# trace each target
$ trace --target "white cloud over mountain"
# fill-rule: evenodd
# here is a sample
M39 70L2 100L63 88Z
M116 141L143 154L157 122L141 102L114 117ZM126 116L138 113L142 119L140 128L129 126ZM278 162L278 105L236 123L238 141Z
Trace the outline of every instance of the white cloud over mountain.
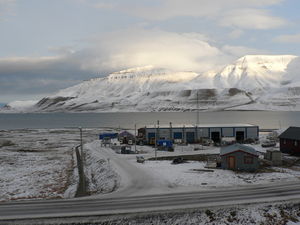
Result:
M90 53L95 56L84 62L82 66L85 68L91 68L94 70L99 70L104 68L109 69L120 69L147 65L150 64L156 67L160 67L178 70L193 70L202 72L212 68L219 64L224 55L218 48L205 41L205 37L196 33L180 33L168 32L156 29L151 30L139 29L129 29L111 33L101 37L94 39L91 48L89 48Z
M162 0L154 1L152 3L145 4L144 0L136 1L117 1L117 3L112 4L107 1L100 0L98 1L85 0L90 4L97 8L108 8L131 14L151 21L152 20L157 21L166 20L177 17L189 17L202 18L214 21L222 26L226 26L243 29L271 29L281 27L287 23L284 19L273 15L264 9L266 7L280 4L285 0L259 0L261 1L253 0L249 1L233 0L178 0Z

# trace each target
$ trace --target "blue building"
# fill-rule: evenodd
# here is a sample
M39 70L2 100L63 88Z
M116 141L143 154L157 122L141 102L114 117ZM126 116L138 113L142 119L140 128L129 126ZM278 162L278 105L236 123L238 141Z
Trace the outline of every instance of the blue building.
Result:
M102 133L100 134L99 135L99 139L102 140L105 138L108 138L113 139L118 137L118 133Z

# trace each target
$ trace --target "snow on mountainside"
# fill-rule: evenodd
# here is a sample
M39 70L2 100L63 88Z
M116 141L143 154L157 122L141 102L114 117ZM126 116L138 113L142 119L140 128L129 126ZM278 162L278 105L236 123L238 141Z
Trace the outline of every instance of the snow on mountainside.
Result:
M214 83L216 87L221 88L225 88L234 87L245 90L263 89L272 87L276 88L280 87L288 75L285 72L290 62L298 57L295 56L288 55L278 56L254 55L250 55L238 59L235 63L224 68L221 72L216 74L214 78Z
M79 112L93 111L97 112L104 111L174 111L197 110L197 100L200 110L300 110L300 77L298 74L300 67L300 57L289 55L249 55L241 58L232 64L225 67L220 71L216 72L210 71L203 74L198 74L194 72L176 72L169 70L148 66L129 69L113 73L103 78L97 78L86 81L72 87L64 89L53 95L44 98L33 106L21 109L18 111L35 112L74 111ZM8 104L7 109L16 110L20 108Z

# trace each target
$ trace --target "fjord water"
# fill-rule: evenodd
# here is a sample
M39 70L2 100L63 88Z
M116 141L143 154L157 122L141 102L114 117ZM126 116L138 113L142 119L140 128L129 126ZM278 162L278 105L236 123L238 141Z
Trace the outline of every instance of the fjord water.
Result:
M24 114L0 114L0 129L14 129L37 128L59 128L78 127L80 126L86 128L107 127L134 128L134 123L139 127L151 124L155 124L159 119L160 124L169 124L170 121L174 124L196 124L197 112L134 112L132 113L42 113L36 114L32 113ZM300 112L284 112L262 111L223 111L219 112L199 112L199 120L200 124L217 124L240 123L248 123L257 125L261 128L284 128L290 126L300 126Z

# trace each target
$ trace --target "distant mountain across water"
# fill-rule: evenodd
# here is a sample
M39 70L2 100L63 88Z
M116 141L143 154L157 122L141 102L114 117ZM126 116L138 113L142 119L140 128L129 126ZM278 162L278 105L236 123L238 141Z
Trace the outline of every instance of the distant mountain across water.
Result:
M226 66L220 70L199 73L191 71L178 71L150 66L134 68L112 73L105 77L92 79L62 90L51 96L46 96L38 101L18 101L12 102L1 108L0 112L131 112L142 111L146 112L161 111L192 111L253 110L290 111L300 111L300 57L291 55L247 55Z

